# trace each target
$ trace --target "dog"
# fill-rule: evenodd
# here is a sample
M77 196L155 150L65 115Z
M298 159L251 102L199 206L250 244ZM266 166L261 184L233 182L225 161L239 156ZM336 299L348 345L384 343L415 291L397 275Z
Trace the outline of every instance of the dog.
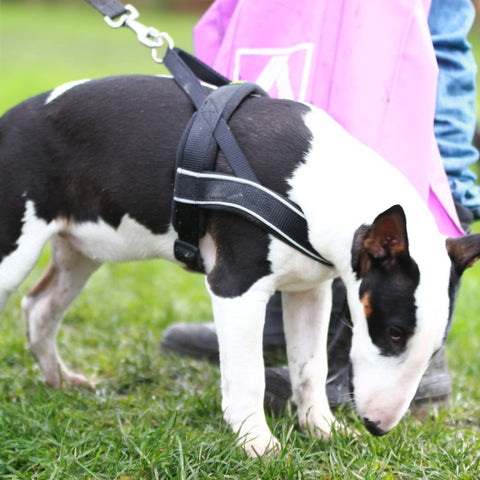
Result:
M353 325L351 356L353 392L356 408L370 433L382 436L396 425L406 411L432 355L440 348L448 332L460 275L480 257L480 234L451 239L440 235L432 215L414 188L393 166L351 136L322 110L295 101L249 96L231 117L230 126L262 184L298 204L306 217L310 244L335 266L319 264L235 213L215 210L207 211L205 235L199 240L219 343L223 413L247 453L253 456L278 451L279 444L267 425L263 408L265 382L262 353L262 332L267 301L276 290L281 290L290 377L300 425L310 433L328 438L334 421L326 395L327 358L326 347L333 278L340 276L345 283ZM29 99L7 112L0 120L0 196L2 203L0 249L0 304L3 309L8 298L33 268L46 242L52 242L51 262L40 280L21 302L30 347L48 386L91 385L85 376L70 370L57 353L56 336L64 312L101 263L163 258L174 262L173 247L177 235L171 224L176 150L185 127L195 110L188 99L171 78L138 75L74 82ZM228 164L220 151L214 170L230 174Z

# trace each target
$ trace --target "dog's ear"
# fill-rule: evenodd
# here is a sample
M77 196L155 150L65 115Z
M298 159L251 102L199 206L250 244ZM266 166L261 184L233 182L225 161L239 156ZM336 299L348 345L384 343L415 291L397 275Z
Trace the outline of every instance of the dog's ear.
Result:
M446 245L447 251L454 265L456 271L460 276L465 269L473 266L480 258L480 234L474 234L456 238L448 238L446 241Z
M352 266L354 270L361 279L371 267L373 262L378 264L387 269L394 265L399 255L409 256L405 214L403 208L399 205L395 205L377 216L372 225L368 226L364 225L359 228L355 234L354 241L352 247Z
M371 257L378 260L394 258L401 254L408 254L408 242L406 226L406 218L403 208L399 205L395 205L377 216L364 239L363 244L364 247Z

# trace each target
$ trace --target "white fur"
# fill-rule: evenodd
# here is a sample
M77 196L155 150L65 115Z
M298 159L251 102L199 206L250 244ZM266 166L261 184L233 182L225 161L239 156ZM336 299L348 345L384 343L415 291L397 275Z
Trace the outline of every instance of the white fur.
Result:
M173 249L173 244L177 236L172 227L166 234L153 234L145 227L129 216L125 215L116 229L102 220L95 222L86 222L69 226L65 232L74 246L86 256L99 262L117 262L158 258L164 258L174 262Z
M212 301L212 306L220 350L220 361L222 385L222 407L226 420L238 434L245 449L252 456L261 455L267 451L278 448L278 442L271 433L267 425L263 409L263 398L265 386L264 368L262 350L262 332L264 323L266 303L274 291L272 279L268 276L258 281L244 294L235 298L225 298L215 295L207 285Z
M75 87L83 84L90 81L90 79L82 79L84 80L80 80L69 82L57 87L53 90L50 93L45 102L45 104L48 104L52 102L68 91L74 88Z
M63 383L67 384L93 386L83 375L70 371L65 365L58 353L56 345L56 337L64 312L79 293L91 275L101 264L87 258L73 248L69 241L56 235L52 240L52 255L51 262L37 288L31 291L22 301L22 311L26 326L30 349L41 369L47 385L57 387Z
M58 386L64 383L91 387L91 383L82 375L69 370L59 356L56 346L56 337L64 312L80 292L90 276L102 263L109 261L123 261L153 258L166 258L174 261L172 252L175 235L171 228L166 234L156 235L127 215L123 217L119 226L115 229L103 221L76 224L64 219L58 219L48 224L36 216L34 203L28 199L23 223L22 234L18 242L18 247L12 254L5 258L0 266L0 289L5 303L9 294L26 277L38 258L45 243L52 237L52 256L51 263L44 276L22 302L23 315L26 322L30 349L37 360L47 384L53 386Z
M330 290L332 278L340 273L346 285L353 322L352 357L356 403L359 413L386 431L392 428L401 418L410 404L422 375L434 350L440 346L448 317L448 283L450 262L445 249L444 238L440 236L430 213L415 190L403 176L374 152L350 136L324 112L313 107L304 120L313 135L311 149L290 180L290 198L301 206L308 220L310 241L315 248L335 264L336 268L330 269L302 255L278 240L272 238L269 256L272 265L274 288L283 291L284 318L290 373L301 425L313 434L328 437L333 420L326 395L325 382L327 373L326 342L331 301ZM405 353L399 358L382 356L369 335L364 310L359 297L359 282L352 269L350 252L355 231L363 224L371 224L376 217L395 204L400 204L405 208L411 254L421 270L420 284L416 293L418 312L417 327ZM267 451L273 439L267 431L261 407L263 391L260 387L262 375L258 349L261 335L254 323L241 323L238 311L242 310L241 319L252 318L243 307L248 304L244 301L254 287L236 300L212 299L222 354L222 391L224 396L227 420L241 435L253 436L244 432L259 432L254 451ZM230 393L232 378L238 386L246 371L249 377L242 384L251 384L251 378L257 379L257 387L248 392L248 409L238 408L246 402L241 390L236 397ZM241 335L248 340L248 349L253 349L256 360L244 367L245 353L229 355L235 341ZM237 317L233 328L228 335L222 325ZM366 177L366 171L376 173Z
M328 438L334 418L330 410L325 387L328 373L327 344L328 328L332 303L331 294L331 281L327 281L310 290L298 292L283 292L282 297L283 307L282 311L287 345L288 362L294 402L297 406L300 425L305 429L316 435Z

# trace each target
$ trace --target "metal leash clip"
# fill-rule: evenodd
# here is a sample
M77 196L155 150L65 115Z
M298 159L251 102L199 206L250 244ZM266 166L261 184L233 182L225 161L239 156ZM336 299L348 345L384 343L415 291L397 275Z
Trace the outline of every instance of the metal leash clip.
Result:
M166 42L171 50L174 46L173 39L165 32L160 32L153 27L147 27L136 20L139 16L139 14L135 7L126 4L125 9L129 12L120 16L116 21L107 16L104 17L106 23L113 28L119 28L125 26L131 29L137 35L137 39L144 45L152 49L152 56L155 61L159 63L163 63L163 57L159 57L157 54L157 49L163 46Z

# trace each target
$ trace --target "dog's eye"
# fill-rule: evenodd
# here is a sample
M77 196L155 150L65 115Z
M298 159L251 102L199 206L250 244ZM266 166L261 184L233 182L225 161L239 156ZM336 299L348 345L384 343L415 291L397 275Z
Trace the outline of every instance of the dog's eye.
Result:
M403 333L401 329L397 327L389 327L388 332L391 339L393 343L399 343L401 342L403 337Z

